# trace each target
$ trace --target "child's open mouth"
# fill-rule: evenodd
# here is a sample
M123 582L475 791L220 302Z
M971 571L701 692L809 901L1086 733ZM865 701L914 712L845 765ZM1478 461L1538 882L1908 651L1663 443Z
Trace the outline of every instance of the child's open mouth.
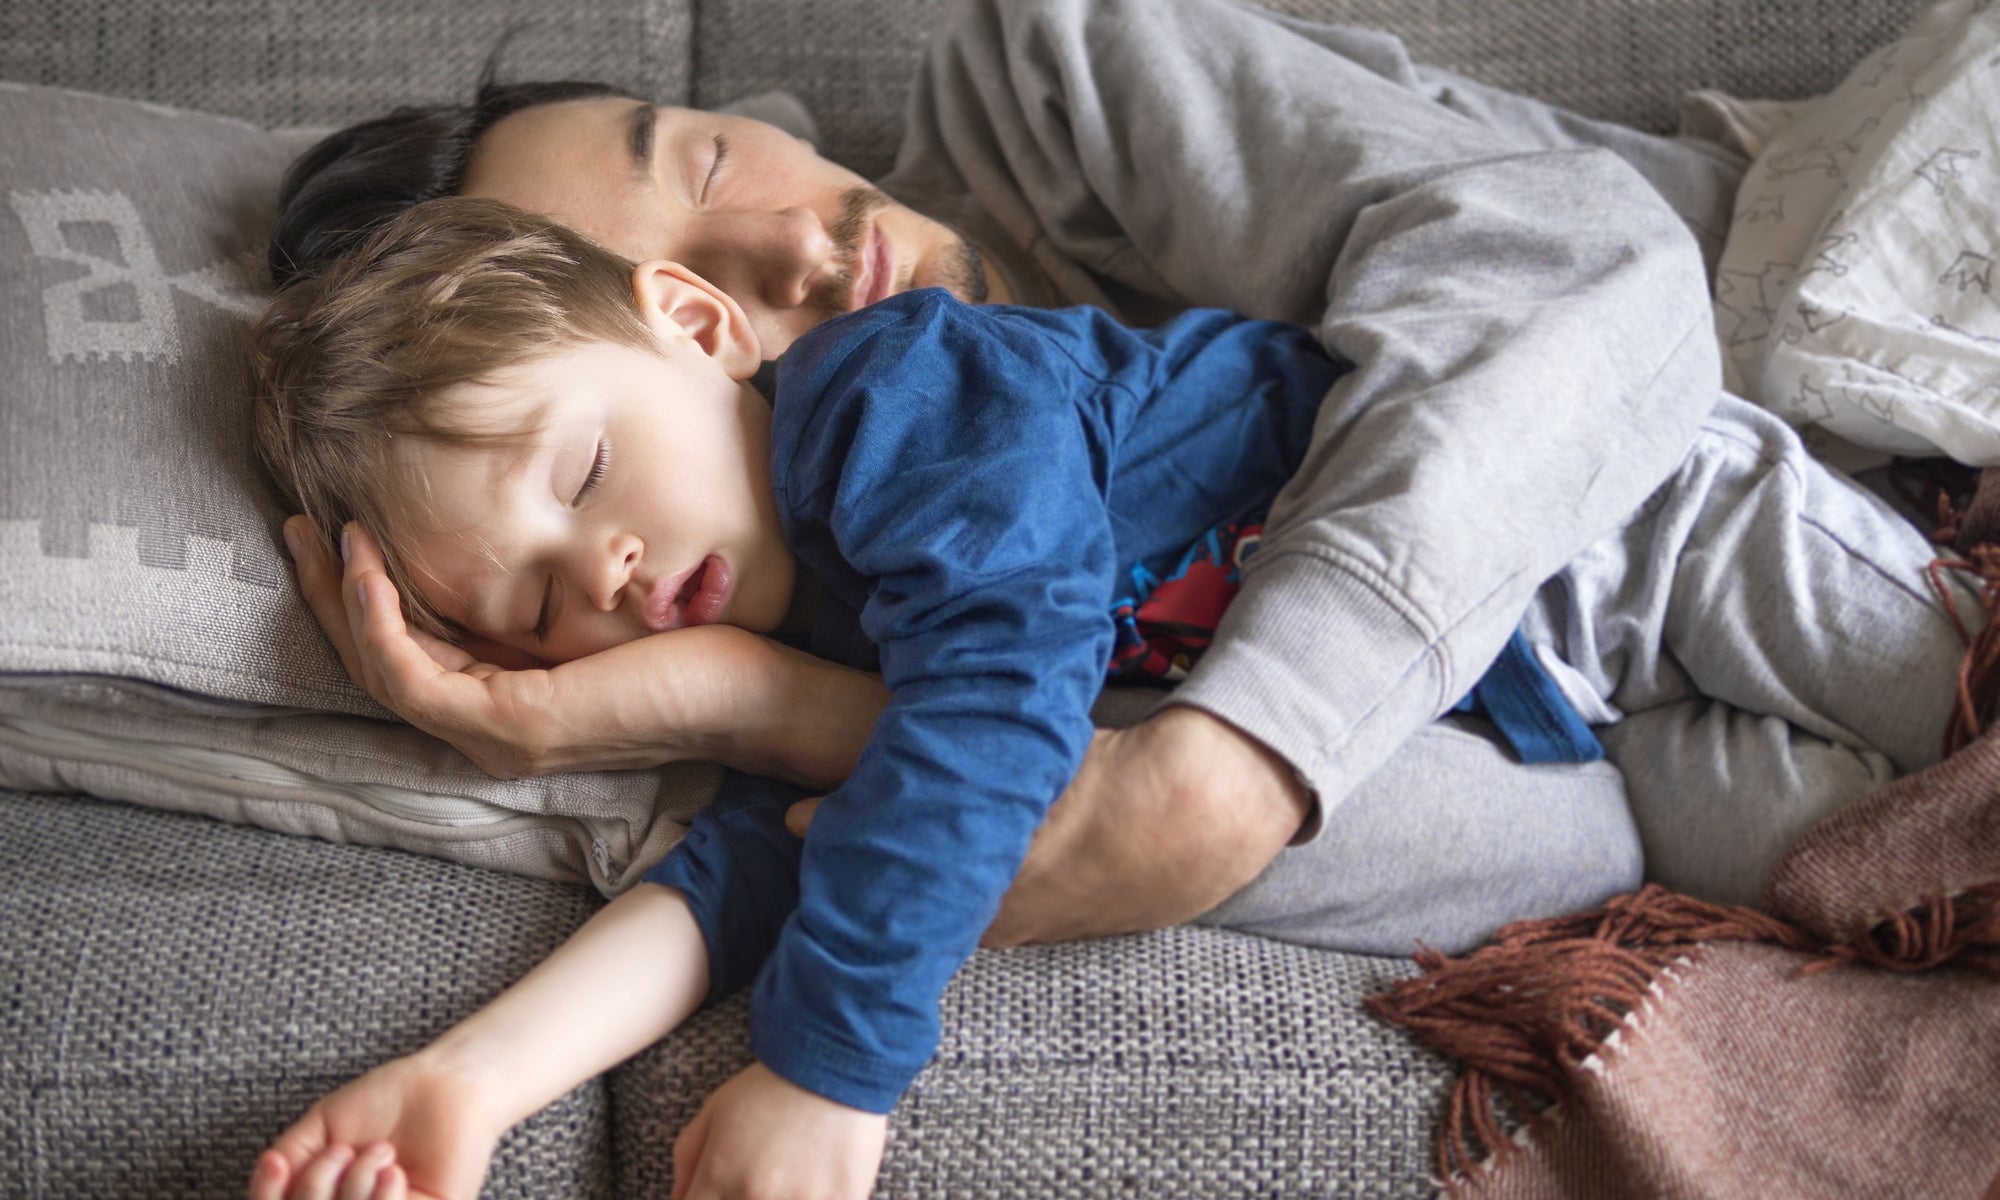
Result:
M718 555L708 555L684 584L679 602L685 625L700 625L716 623L722 618L733 589L732 573L727 562Z
M665 631L686 626L716 623L721 619L733 591L733 575L728 563L719 555L708 555L676 584L670 577L657 584L649 600L645 616L648 627L656 631Z

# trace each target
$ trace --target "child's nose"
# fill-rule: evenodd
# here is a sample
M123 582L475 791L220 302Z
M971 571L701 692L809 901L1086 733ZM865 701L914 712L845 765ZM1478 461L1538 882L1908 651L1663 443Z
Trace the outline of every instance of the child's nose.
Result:
M625 591L642 559L643 545L635 538L628 535L618 535L608 547L592 599L596 607L602 611L612 611L620 606Z

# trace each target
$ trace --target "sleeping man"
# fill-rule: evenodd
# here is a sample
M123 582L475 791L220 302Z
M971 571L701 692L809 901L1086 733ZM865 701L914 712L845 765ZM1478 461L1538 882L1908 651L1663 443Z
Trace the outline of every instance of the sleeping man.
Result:
M944 986L978 944L1050 803L1080 767L1106 671L1160 673L1184 647L1195 599L1155 607L1173 586L1221 585L1252 561L1269 501L1309 449L1324 394L1350 368L1300 327L1199 308L1141 332L1095 310L966 305L943 289L915 289L807 330L771 363L740 305L679 263L624 261L559 224L492 201L445 197L406 210L342 260L281 293L256 329L257 448L279 486L318 526L343 529L362 645L410 654L403 605L433 632L556 660L547 685L581 662L611 696L642 695L675 666L675 639L709 626L802 635L813 653L879 672L887 693L848 777L829 792L804 844L783 823L797 788L736 774L671 853L517 986L418 1053L372 1072L321 1101L261 1159L252 1186L259 1200L473 1194L503 1130L663 1035L695 1007L753 982L750 1040L756 1061L712 1095L676 1145L677 1192L690 1197L862 1197L873 1187L890 1111L935 1050ZM1527 763L1587 760L1621 708L1700 702L1776 727L1826 731L1906 772L1936 761L1963 643L1925 577L1930 545L1903 517L1810 457L1792 430L1766 411L1725 396L1668 485L1535 593L1515 635L1468 695ZM1745 780L1728 834L1782 847L1795 836L1797 774ZM1976 587L1945 575L1945 600L1976 612Z
M629 259L682 262L735 297L769 355L833 313L926 285L975 301L1097 305L1137 325L1196 304L1300 323L1354 368L1330 385L1312 444L1276 501L1211 648L1164 704L1135 727L1100 737L1042 829L988 937L1003 944L1152 928L1204 915L1312 944L1403 954L1419 937L1442 949L1469 948L1505 920L1582 908L1639 883L1642 859L1625 786L1610 765L1522 765L1483 718L1445 714L1503 652L1538 585L1619 524L1675 471L1717 395L1718 362L1701 259L1684 223L1646 180L1698 181L1725 215L1735 176L1665 140L1570 122L1621 152L1551 143L1547 109L1495 99L1485 110L1523 118L1502 130L1446 105L1391 40L1211 3L975 2L961 5L920 74L899 168L876 189L772 125L652 104L597 88L546 84L488 91L475 106L384 118L337 134L295 167L272 257L281 275L309 272L385 216L429 195L481 195L558 218ZM495 710L459 682L383 660L353 640L339 566L306 537L298 564L302 585L357 680L406 717L505 772L652 762L700 751L684 734L736 681L810 672L771 646L689 657L660 722L624 710L611 747L588 692L565 693L566 710ZM1683 787L1727 791L1718 730L1691 711L1673 710L1653 740L1684 750ZM1732 878L1761 870L1761 849L1700 860ZM828 696L849 681L817 673L794 690ZM1372 869L1386 861L1427 863L1428 877ZM802 716L816 730L848 715L823 709ZM1649 771L1634 786L1676 796ZM767 763L782 775L820 764Z

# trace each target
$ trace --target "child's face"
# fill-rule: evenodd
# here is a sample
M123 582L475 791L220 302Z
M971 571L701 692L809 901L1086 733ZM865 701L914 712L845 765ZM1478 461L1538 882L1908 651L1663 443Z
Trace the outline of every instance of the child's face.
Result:
M687 343L654 353L614 343L592 341L455 388L437 399L483 428L540 430L493 444L455 445L418 437L396 443L396 455L428 494L415 497L401 549L417 585L437 610L473 634L552 662L567 661L653 633L696 624L726 623L761 632L776 628L790 606L796 563L783 541L769 474L769 408L760 393L737 382Z

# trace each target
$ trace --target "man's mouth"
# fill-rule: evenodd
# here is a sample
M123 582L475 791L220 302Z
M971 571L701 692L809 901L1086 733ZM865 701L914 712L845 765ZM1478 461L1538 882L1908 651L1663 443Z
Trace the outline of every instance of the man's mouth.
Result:
M850 300L853 309L864 308L890 296L895 288L893 249L877 225L870 224L866 229L857 250L853 272L854 281Z
M687 626L717 623L725 613L734 588L733 573L727 561L718 555L708 555L698 564L681 576L663 576L655 585L647 600L644 616L645 625L652 631L661 632Z

